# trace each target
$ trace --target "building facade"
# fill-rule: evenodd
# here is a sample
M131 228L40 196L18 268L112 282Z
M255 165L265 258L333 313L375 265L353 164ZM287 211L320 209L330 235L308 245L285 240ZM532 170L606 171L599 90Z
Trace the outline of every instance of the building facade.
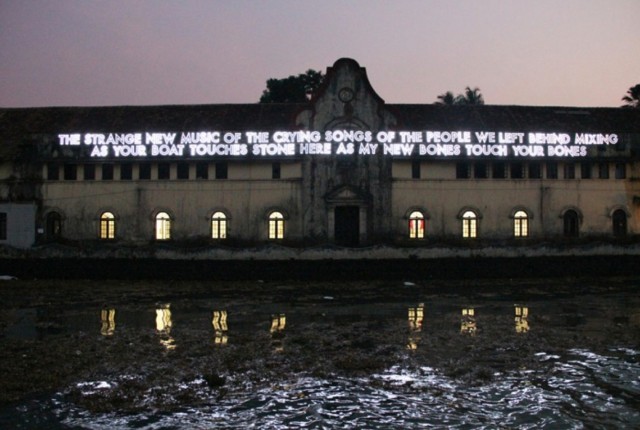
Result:
M159 244L246 247L275 242L294 247L329 245L356 247L381 244L402 247L444 242L564 241L585 238L633 239L640 231L640 187L639 183L640 111L632 109L501 106L459 106L386 104L370 85L365 69L352 59L341 59L328 69L323 86L308 103L183 106L0 109L0 243L22 249L50 242L119 244L133 247Z

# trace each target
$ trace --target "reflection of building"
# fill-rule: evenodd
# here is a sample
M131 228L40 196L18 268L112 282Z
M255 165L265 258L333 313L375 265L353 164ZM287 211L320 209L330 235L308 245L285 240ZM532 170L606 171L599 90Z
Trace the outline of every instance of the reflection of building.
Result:
M461 330L460 330L462 334L475 335L477 329L475 312L475 308L463 308L462 311L461 326Z
M212 323L214 331L214 343L217 345L226 345L228 341L227 313L226 309L221 311L214 311L213 314Z
M422 331L424 318L424 304L420 303L417 307L412 307L408 308L408 318L409 330L410 332L407 347L408 349L413 350L417 349L420 338L420 332Z
M276 314L271 316L271 324L270 331L272 339L272 345L276 352L282 352L284 349L284 331L286 324L286 318L285 314Z
M112 336L115 331L115 313L116 313L115 309L103 309L101 312L101 334L104 336Z
M529 311L528 307L519 305L514 305L515 319L515 329L516 333L525 333L529 331L529 327L528 318Z
M174 340L171 336L172 322L172 315L170 309L170 305L168 304L156 309L156 318L155 322L157 331L160 336L160 343L168 349L170 350L175 349L176 345Z
M298 245L332 243L348 246L371 244L418 245L432 238L486 239L490 240L634 235L640 232L640 163L640 110L633 109L496 106L455 106L386 104L370 84L365 70L351 59L341 59L328 69L325 83L310 103L76 108L0 109L0 243L23 248L47 241L94 241L127 245L205 240L241 245L272 241Z

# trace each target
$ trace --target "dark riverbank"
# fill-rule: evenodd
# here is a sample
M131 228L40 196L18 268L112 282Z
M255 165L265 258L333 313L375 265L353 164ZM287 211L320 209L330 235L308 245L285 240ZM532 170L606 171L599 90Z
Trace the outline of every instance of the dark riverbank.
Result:
M415 428L426 426L445 427L474 420L475 427L551 427L638 427L637 377L640 318L636 277L578 277L571 279L416 280L415 286L399 281L331 282L276 282L65 280L22 280L0 283L0 381L0 428L211 428L286 427L292 415L302 422L328 420L331 428Z
M0 258L0 274L13 276L23 279L165 279L188 280L353 280L472 279L562 277L567 276L625 276L638 274L640 257L636 255L590 255L586 256L521 257L484 257L421 259L416 258L400 259L245 260L165 259L145 258L141 259L117 258Z

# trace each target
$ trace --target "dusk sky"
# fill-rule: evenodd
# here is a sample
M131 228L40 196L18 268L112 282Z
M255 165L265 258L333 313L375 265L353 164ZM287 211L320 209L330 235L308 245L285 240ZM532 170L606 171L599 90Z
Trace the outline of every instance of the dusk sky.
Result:
M441 0L357 1L333 0L314 1L294 0L242 1L80 0L0 0L0 107L252 103L257 102L268 78L282 78L311 69L324 71L341 57L353 58L366 68L372 86L387 103L431 103L447 89L459 94L466 86L479 87L488 104L571 106L621 106L621 98L631 86L640 83L640 0L494 0L472 1Z

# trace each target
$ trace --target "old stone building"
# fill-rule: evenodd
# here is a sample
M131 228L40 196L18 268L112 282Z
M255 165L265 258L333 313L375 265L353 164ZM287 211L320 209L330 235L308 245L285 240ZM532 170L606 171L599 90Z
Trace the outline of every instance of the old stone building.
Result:
M370 85L365 70L352 59L341 59L328 69L324 84L309 103L123 107L0 109L0 243L21 249L57 241L69 244L104 243L133 247L167 244L243 248L274 242L301 248L329 244L350 247L382 244L401 247L419 247L438 242L498 243L575 238L632 238L640 232L640 196L638 152L640 148L640 111L632 109L501 106L459 106L386 104Z

